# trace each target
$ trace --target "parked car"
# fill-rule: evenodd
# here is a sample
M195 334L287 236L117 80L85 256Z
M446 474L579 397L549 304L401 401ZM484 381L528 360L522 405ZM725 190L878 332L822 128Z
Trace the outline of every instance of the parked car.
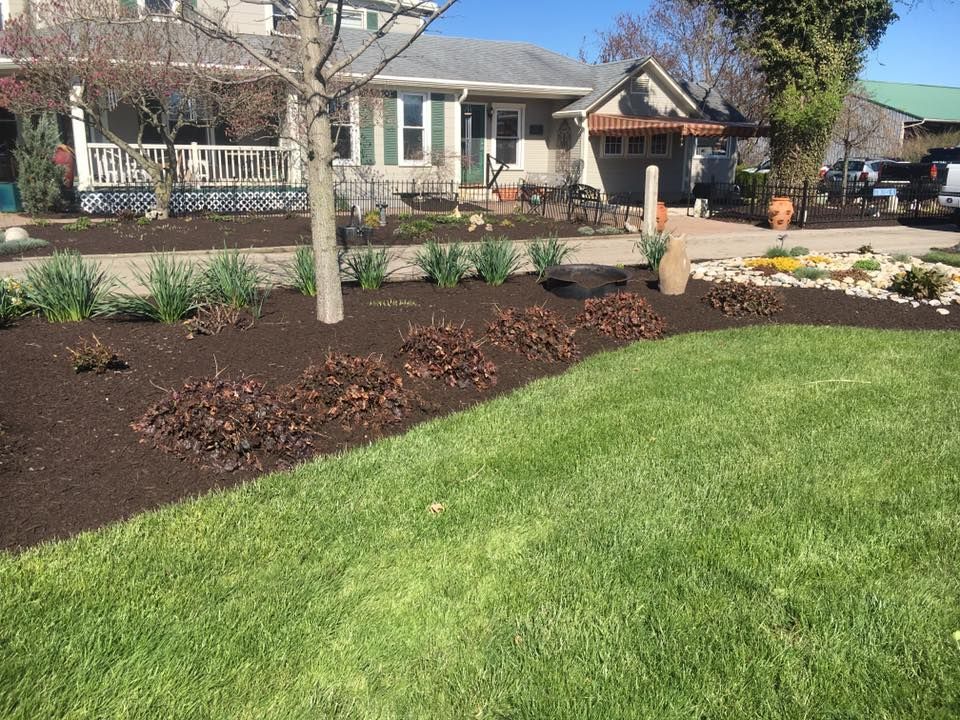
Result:
M944 182L941 187L938 199L939 204L946 208L954 210L954 216L958 225L960 225L960 163L954 163L947 165L944 174Z
M960 163L960 146L949 148L928 148L928 154L921 159L921 162L934 162L941 163L945 165L949 163Z
M850 158L847 161L847 181L848 185L859 183L875 183L879 176L880 164L886 161L882 159ZM840 159L833 164L824 176L825 182L838 188L843 184L844 161Z

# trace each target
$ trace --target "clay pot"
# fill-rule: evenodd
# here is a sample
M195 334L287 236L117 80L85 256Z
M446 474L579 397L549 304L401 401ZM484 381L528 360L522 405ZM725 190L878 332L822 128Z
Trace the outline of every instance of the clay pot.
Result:
M666 226L668 218L668 214L666 206L664 202L657 202L656 221L656 228L657 232L663 232Z
M787 197L779 196L771 199L768 210L768 221L771 228L775 230L787 230L794 214L794 206L791 198Z
M684 293L690 276L691 264L686 251L686 240L684 235L669 238L666 251L661 260L659 267L659 287L661 292L666 295L680 295Z
M499 188L497 191L499 197L501 201L516 201L518 194L518 190L515 186L511 188Z

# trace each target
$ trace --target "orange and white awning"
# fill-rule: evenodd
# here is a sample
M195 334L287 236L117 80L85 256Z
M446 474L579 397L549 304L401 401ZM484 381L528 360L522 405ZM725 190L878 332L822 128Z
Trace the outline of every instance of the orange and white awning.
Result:
M589 117L589 132L590 136L605 135L629 136L656 133L671 133L678 132L683 136L714 137L758 137L767 135L767 129L751 123L726 123L684 118L650 117L634 117L614 115L594 114Z

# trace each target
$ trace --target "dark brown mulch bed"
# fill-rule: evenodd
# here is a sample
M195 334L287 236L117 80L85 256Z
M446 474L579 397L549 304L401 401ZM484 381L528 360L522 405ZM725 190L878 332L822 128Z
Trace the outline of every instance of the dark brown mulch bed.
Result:
M379 355L399 374L406 359L396 354L411 323L462 322L480 338L499 309L544 304L572 325L584 302L551 297L529 277L519 277L496 289L473 281L454 290L439 290L424 283L396 283L378 291L345 290L346 321L336 326L323 326L312 320L313 301L290 292L277 292L270 296L263 319L247 330L229 329L218 335L187 338L187 327L101 320L72 325L55 325L33 318L0 331L0 385L4 393L0 414L0 548L15 549L126 518L135 513L219 487L229 487L256 477L255 470L213 471L141 443L130 425L164 397L163 388L179 388L190 377L254 377L271 392L296 381L310 364L323 362L330 350L361 356ZM700 301L712 285L692 280L685 296L667 297L648 287L649 275L640 270L627 289L643 296L666 321L666 335L763 323L798 323L916 329L960 329L960 310L944 317L929 309L854 298L832 290L785 289L785 310L771 319L728 318ZM389 425L347 430L334 421L323 426L322 452L334 452L369 442L382 434L397 434L430 417L452 412L514 389L538 377L563 372L568 364L529 361L520 354L483 342L483 355L496 364L497 385L482 391L472 386L452 388L440 380L403 376L404 385L423 399L404 419ZM122 354L131 366L126 372L75 375L66 348L91 333ZM625 343L582 329L574 337L583 356Z
M309 218L297 216L254 217L230 215L228 220L198 216L172 219L141 225L134 220L94 222L88 230L66 230L62 224L26 227L30 236L48 241L50 245L17 255L0 255L0 262L29 257L50 255L54 250L75 250L84 254L134 253L177 250L182 251L219 249L224 247L239 248L263 248L295 245L309 240ZM560 237L576 236L582 224L551 220L532 214L517 214L502 216L488 214L484 216L494 227L489 231L481 228L472 233L463 225L439 225L421 237L399 236L394 232L402 222L395 216L389 217L387 227L373 229L369 242L380 245L402 245L417 244L434 237L441 241L475 241L488 234L523 240L556 235ZM365 245L366 239L358 238L348 243L352 246ZM349 218L342 217L338 220L341 226L349 224ZM339 243L343 246L349 245L341 236Z

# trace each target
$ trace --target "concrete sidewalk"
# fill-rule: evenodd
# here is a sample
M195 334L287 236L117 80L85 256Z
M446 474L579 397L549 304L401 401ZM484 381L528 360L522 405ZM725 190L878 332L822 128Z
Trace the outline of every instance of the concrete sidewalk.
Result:
M939 226L927 228L884 227L790 231L783 244L787 247L801 245L815 252L833 252L854 251L867 243L880 252L904 252L917 256L926 253L933 247L951 246L960 241L960 234L953 226ZM692 260L716 259L762 255L770 246L778 244L779 233L752 226L671 215L667 229L687 235L688 252ZM567 242L578 247L574 258L576 262L607 264L638 264L644 261L634 247L637 235L566 237ZM294 247L279 247L244 251L262 269L275 284L283 283L294 254ZM146 254L86 255L102 264L104 270L138 291L132 270L134 266L145 267ZM414 246L394 247L391 267L393 280L416 278L421 274L412 264L418 248ZM24 277L27 266L43 258L27 259L0 263L0 276ZM202 263L213 251L178 252L179 257L187 257Z

